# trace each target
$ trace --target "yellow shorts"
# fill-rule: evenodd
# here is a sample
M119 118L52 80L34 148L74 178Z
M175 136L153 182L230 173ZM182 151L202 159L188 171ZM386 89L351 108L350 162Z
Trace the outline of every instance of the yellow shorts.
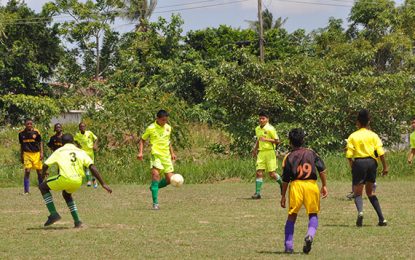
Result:
M277 169L277 162L276 155L274 150L262 150L261 152L260 150L257 156L256 169L257 170L263 170L266 172L275 172Z
M87 154L92 160L94 163L94 151L93 150L91 151L85 151Z
M170 173L174 172L174 169L172 161L170 156L167 157L153 154L151 156L151 168L155 168L160 170L160 173Z
M320 195L319 188L315 180L298 180L290 182L289 199L289 210L288 214L297 214L304 204L308 215L314 213L318 214L320 210Z
M59 191L64 190L68 193L74 193L82 184L82 179L79 181L69 179L64 177L60 175L56 175L56 176L49 177L47 180L47 184L50 189L54 191Z
M42 162L40 159L40 152L23 152L23 156L24 168L27 169L32 169L41 170L43 165L42 166Z

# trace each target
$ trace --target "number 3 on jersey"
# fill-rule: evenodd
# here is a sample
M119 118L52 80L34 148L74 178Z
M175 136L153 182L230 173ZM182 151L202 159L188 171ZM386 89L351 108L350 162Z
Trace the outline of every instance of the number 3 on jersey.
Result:
M71 160L70 158L71 162L75 163L73 162L76 162L77 158L75 153L73 152L71 152L70 154Z
M312 168L311 164L307 163L305 163L301 165L301 163L297 168L297 178L295 179L307 179L310 175L312 172ZM305 173L305 177L304 175Z

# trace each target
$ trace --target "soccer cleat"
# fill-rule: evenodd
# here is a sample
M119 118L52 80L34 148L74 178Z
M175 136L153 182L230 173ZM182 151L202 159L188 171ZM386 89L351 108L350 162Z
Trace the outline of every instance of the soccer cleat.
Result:
M74 228L82 228L82 222L80 221L76 221L78 222L74 222Z
M353 192L350 192L350 193L346 195L346 198L350 200L353 200L355 197Z
M93 187L96 189L98 187L98 183L94 178L93 183Z
M31 194L28 192L24 192L20 194L23 196L27 196Z
M284 253L289 254L293 254L294 252L295 251L291 248L292 249L289 248L285 248L285 249Z
M261 199L261 195L259 193L256 193L250 197L255 200L260 199Z
M92 183L93 182L89 181L87 183L87 187L91 187Z
M311 247L313 242L313 238L309 235L307 235L304 240L303 253L307 254L311 251Z
M61 219L61 216L59 214L56 214L48 216L48 218L46 222L45 221L44 226L48 226L53 224Z
M160 210L159 204L153 204L153 205L152 209L155 210Z
M378 226L387 226L387 220L382 220L384 221L380 221L378 224Z
M359 212L356 222L356 226L358 227L362 227L363 225L363 212Z

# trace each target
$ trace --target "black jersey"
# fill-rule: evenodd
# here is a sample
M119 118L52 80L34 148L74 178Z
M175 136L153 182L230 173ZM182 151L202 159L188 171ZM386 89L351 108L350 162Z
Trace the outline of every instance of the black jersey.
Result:
M283 181L288 182L296 180L317 180L317 171L322 172L326 169L323 160L313 150L301 147L294 149L284 158L283 165Z
M21 149L25 152L39 152L40 150L41 139L41 135L39 131L34 128L30 130L25 129L19 132L19 142L21 146Z
M52 151L54 151L63 146L62 141L62 136L59 136L56 134L52 136L49 141L47 145L51 150L52 148Z

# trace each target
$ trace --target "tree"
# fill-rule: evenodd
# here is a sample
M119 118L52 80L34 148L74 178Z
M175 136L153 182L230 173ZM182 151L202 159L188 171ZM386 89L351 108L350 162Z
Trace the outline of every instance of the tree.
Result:
M41 82L46 80L52 76L54 69L58 63L62 52L57 28L51 25L52 18L50 13L43 11L39 14L28 8L27 5L16 0L10 0L6 6L0 7L0 13L3 21L0 25L3 29L3 36L0 43L0 93L3 94L11 93L16 94L49 94L50 92ZM30 23L26 20L35 21Z
M145 31L148 25L148 21L155 9L157 5L157 0L124 0L124 4L121 10L121 16L132 22L136 22L135 29L137 31Z
M286 22L288 18L286 18L278 17L274 22L274 18L272 13L266 8L262 13L263 19L263 28L264 32L273 29L281 29ZM259 21L252 21L248 20L249 26L253 31L259 32Z

